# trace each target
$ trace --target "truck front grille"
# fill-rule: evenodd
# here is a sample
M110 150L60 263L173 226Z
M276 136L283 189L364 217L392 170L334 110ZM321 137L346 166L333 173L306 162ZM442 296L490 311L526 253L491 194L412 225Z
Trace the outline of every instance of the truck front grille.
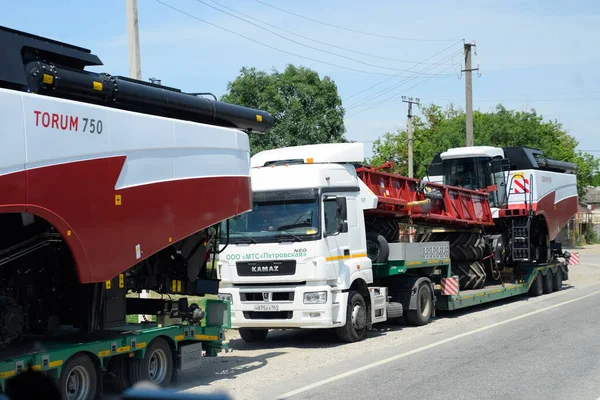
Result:
M241 302L264 302L263 292L240 292ZM271 301L276 302L278 301L283 302L294 302L294 292L269 292L272 299Z
M293 315L293 311L278 311L270 312L244 311L243 314L245 319L259 320L278 319L292 319Z

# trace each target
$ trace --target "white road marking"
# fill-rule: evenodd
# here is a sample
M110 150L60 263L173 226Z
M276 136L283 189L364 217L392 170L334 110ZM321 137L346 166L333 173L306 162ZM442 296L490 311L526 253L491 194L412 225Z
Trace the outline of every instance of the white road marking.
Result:
M277 398L282 399L296 395L336 381L364 371L426 350L484 331L512 322L550 310L561 306L581 300L595 295L600 294L600 290L594 292L581 297L569 300L531 312L470 331L415 349L369 364L326 379L314 383L286 393Z

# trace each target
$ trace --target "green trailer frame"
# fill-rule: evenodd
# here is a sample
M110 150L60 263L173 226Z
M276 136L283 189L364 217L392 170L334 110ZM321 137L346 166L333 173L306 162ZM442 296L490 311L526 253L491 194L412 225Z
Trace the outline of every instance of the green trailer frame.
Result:
M406 276L407 280L414 282L416 277L428 277L434 285L434 292L435 310L454 310L504 299L528 293L531 289L536 277L544 277L549 273L556 274L560 269L563 281L568 279L569 268L565 262L556 260L550 263L540 264L533 263L516 265L504 272L514 276L504 282L479 289L462 291L458 290L458 294L448 295L443 294L442 290L441 279L453 277L448 249L450 244L446 242L428 242L426 243L398 243L390 244L390 258L395 255L401 257L382 263L373 263L373 275L383 287L389 279L391 286L398 281L398 276Z
M227 347L224 343L224 330L231 327L230 302L213 299L203 299L196 303L207 312L198 325L180 324L161 326L156 323L148 323L130 324L85 335L72 331L68 331L46 338L23 338L22 343L16 343L8 348L0 351L0 392L5 390L7 380L28 368L43 372L53 379L58 380L61 375L63 366L68 360L81 353L88 355L94 363L98 372L100 393L102 393L103 369L111 358L124 355L130 358L141 359L145 358L147 346L156 338L164 338L170 345L173 356L173 375L170 382L176 381L178 371L182 366L180 349L191 344L202 343L200 352L205 352L205 357L213 357Z

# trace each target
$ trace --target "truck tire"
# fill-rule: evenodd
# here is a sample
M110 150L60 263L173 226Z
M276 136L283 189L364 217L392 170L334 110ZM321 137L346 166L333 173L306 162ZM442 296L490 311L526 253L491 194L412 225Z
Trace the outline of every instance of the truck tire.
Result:
M555 275L554 273L553 280L553 291L560 291L562 288L563 279L562 278L562 270L559 268L558 267Z
M538 272L533 282L529 292L532 296L539 296L543 294L543 277L540 272Z
M120 393L132 386L130 376L129 358L126 356L114 356L110 361L108 367L108 373L110 377L110 383L116 391Z
M549 294L553 292L553 273L549 269L544 277L543 284L543 293L545 294Z
M459 284L460 290L469 290L482 288L485 284L486 274L484 265L479 261L458 261L452 263L451 268L453 275L459 275Z
M421 282L417 290L416 301L417 299L417 309L406 311L406 321L409 325L418 326L426 325L430 321L434 306L433 303L431 288L428 282Z
M387 240L381 235L375 232L369 232L366 234L367 250L367 254L373 263L383 263L387 261L389 256L389 246Z
M367 328L367 310L366 303L362 295L356 291L350 291L349 293L347 307L346 323L344 326L336 328L337 338L343 342L349 343L361 341L365 337Z
M167 341L164 338L158 337L151 341L147 348L143 359L137 359L133 358L129 360L131 384L134 385L141 381L150 381L159 386L164 386L170 383L173 375L173 352Z
M84 400L90 400L95 399L97 390L97 383L98 371L95 365L89 356L83 353L78 353L73 356L63 365L60 377L58 381L58 387L61 396L64 400L74 398Z
M244 341L249 343L256 342L260 342L265 340L268 334L269 329L257 328L240 328L239 333L241 337Z

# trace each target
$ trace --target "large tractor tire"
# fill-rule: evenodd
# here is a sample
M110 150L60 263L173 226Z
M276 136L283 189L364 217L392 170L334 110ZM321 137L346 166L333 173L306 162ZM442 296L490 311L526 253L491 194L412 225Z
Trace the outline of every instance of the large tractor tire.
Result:
M478 261L483 258L485 250L485 241L482 235L476 232L454 232L450 233L437 233L432 235L427 241L448 241L450 245L450 256L453 261Z
M455 233L450 245L451 258L458 261L478 261L483 258L485 249L485 242L483 237L481 234L473 232L464 232L460 233Z
M460 290L480 289L484 286L486 279L486 275L485 268L482 262L478 261L458 261L452 263L452 273L459 276L459 284Z

